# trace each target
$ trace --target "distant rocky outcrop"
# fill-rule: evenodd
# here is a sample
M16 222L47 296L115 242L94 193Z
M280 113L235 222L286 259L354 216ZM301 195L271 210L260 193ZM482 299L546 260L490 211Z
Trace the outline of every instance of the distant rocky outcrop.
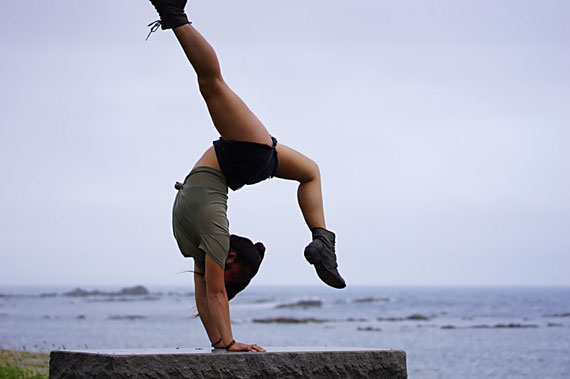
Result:
M498 324L492 325L484 324L480 324L469 326L469 328L477 329L498 328L536 328L539 326L535 324L527 324L513 323L509 323L507 324Z
M538 326L539 325L531 324L510 323L506 324L496 324L492 326L488 325L480 325L474 326L472 327L483 328L533 328L537 328Z
M322 323L330 321L326 319L312 318L305 318L283 317L277 317L275 318L267 318L253 319L252 322L257 323L270 323L289 324L312 323Z
M539 326L535 324L525 324L513 323L509 323L507 324L497 324L492 327L497 328L536 328Z
M420 314L413 314L407 317L378 317L377 320L380 321L408 321L406 320L415 321L426 321L431 319L432 317Z
M131 296L148 295L150 292L142 285L131 287L126 287L117 292L108 292L96 290L90 291L77 288L71 291L63 293L64 296L76 297L99 296Z
M498 329L505 328L538 328L539 326L535 324L530 324L510 323L505 324L497 324L493 325L485 324L479 324L468 326L463 326L463 327L452 325L444 325L439 328L441 329L455 329L462 328L481 329L500 328Z
M148 289L141 285L136 286L132 287L127 287L123 288L119 291L117 295L148 295L149 293Z
M380 328L368 327L359 327L358 326L357 331L368 331L379 332L383 329Z
M558 314L548 314L543 317L570 317L570 313L562 313Z
M365 318L355 318L351 317L346 319L343 321L350 322L365 322L369 320Z
M410 320L418 320L423 321L431 319L431 317L420 314L412 314L405 319Z

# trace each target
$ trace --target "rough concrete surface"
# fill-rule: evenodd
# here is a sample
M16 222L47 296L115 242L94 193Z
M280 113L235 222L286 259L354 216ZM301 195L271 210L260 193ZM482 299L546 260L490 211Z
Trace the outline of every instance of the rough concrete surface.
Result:
M142 350L76 351L52 351L50 357L50 378L240 378L271 378L275 379L300 378L330 379L335 378L407 378L406 363L406 355L404 351L317 347L313 348L268 348L266 353L229 352L207 349L146 349Z

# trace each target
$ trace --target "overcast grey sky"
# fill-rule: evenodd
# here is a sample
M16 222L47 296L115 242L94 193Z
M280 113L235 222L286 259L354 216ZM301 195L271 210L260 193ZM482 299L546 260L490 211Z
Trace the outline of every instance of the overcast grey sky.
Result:
M570 24L570 1L559 1L299 0L277 1L194 0L187 9L190 18L216 49L227 81L279 140L318 161L323 177L327 224L337 235L339 266L349 285L570 285ZM170 212L175 193L173 182L183 179L196 160L217 136L196 87L194 76L171 32L158 31L145 43L148 23L158 18L149 2L128 0L0 1L3 15L0 69L2 88L0 95L0 285L191 285L191 276L173 274L191 267L191 261L181 257L171 233ZM229 194L230 231L263 241L269 250L254 284L321 284L301 254L310 237L296 204L296 183L273 180Z

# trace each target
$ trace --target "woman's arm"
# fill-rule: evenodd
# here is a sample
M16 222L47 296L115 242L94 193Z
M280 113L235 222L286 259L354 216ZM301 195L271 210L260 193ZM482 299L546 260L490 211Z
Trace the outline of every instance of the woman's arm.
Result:
M224 270L221 266L206 254L206 278L205 282L206 292L206 298L210 314L219 333L222 338L222 345L227 346L233 339L229 315L229 306L225 289Z
M207 297L205 277L204 274L199 267L195 265L194 270L195 297L198 314L212 344L220 340L221 336L210 313ZM221 347L224 345L220 342L215 347Z
M224 273L224 269L206 254L206 278L205 283L207 303L209 310L208 316L206 316L206 321L202 321L208 332L206 324L212 320L222 338L222 346L228 346L233 340L232 332L231 328L229 310L229 305L225 288ZM248 345L237 342L228 350L233 351L266 351L257 345Z

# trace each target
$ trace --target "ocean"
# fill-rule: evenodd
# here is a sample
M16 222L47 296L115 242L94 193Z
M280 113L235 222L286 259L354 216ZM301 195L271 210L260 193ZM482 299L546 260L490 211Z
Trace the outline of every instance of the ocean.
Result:
M230 309L234 336L238 341L266 346L340 346L406 350L409 378L570 378L570 288L521 288L381 287L350 287L340 291L322 287L262 287L253 285L231 301ZM143 287L133 291L105 287L87 288L77 291L72 288L30 288L0 287L0 347L49 352L54 349L87 349L164 348L210 346L199 320L192 317L195 311L191 288Z

